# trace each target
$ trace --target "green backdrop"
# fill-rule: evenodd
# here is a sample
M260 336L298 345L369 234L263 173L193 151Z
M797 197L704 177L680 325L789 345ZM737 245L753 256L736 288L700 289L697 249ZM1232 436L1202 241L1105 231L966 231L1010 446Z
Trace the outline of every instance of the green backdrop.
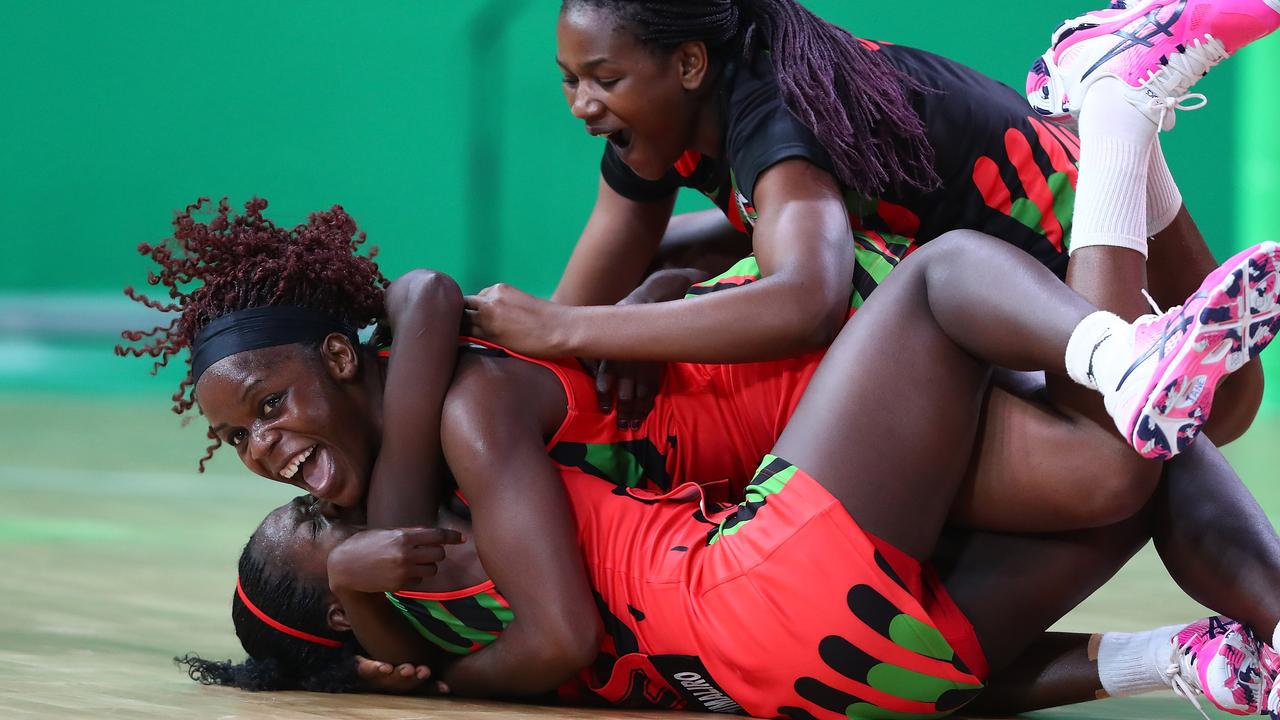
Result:
M380 248L388 276L423 264L451 272L470 290L500 279L548 294L591 207L601 146L565 110L554 60L555 0L385 0L362 4L329 0L229 1L200 5L133 0L110 3L50 3L33 0L6 0L0 33L0 210L5 232L5 262L0 263L0 332L14 333L31 307L115 307L121 286L141 279L147 267L133 250L140 241L164 238L172 211L200 195L269 198L278 221L296 223L311 209L343 203ZM1271 115L1239 101L1238 83L1278 47L1273 38L1216 70L1198 88L1211 96L1209 108L1183 116L1164 144L1189 205L1220 255L1263 230L1266 219L1243 211L1241 197L1263 207L1274 199L1241 187L1273 164L1280 152L1273 142L1262 155L1240 141ZM1057 21L1097 4L1076 1L1016 4L986 0L955 3L927 0L908 5L830 0L811 0L810 8L863 36L922 46L968 63L1017 87ZM686 198L682 208L703 208L701 199Z

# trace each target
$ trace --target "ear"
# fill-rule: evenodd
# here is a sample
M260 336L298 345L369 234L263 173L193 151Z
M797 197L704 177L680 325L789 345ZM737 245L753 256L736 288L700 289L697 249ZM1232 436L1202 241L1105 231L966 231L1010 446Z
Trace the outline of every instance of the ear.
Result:
M330 333L323 341L321 347L322 359L331 376L336 380L342 381L351 380L357 376L360 363L360 352L343 333Z
M350 632L352 628L343 608L339 602L335 599L331 600L326 609L326 620L328 627L337 632L343 633Z
M685 90L693 91L700 88L707 76L709 60L706 45L701 41L689 41L681 44L676 50L675 57L681 82Z

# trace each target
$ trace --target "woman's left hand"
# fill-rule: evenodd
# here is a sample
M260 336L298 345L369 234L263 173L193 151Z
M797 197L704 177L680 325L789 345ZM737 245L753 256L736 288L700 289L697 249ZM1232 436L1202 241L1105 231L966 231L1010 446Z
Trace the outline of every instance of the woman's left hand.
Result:
M407 663L395 665L359 655L355 656L357 676L361 690L394 694L447 694L448 688L441 682L427 683L432 673L427 666Z
M554 358L573 354L567 339L570 335L568 325L572 320L574 308L537 298L506 284L497 284L484 289L477 294L465 297L465 310L464 333L496 344L518 353L538 358Z

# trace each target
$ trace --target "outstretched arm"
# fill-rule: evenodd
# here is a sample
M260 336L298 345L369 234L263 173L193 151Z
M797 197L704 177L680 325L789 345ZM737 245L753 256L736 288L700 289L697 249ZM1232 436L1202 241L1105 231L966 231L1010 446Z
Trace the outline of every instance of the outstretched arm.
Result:
M759 217L753 242L763 278L748 285L691 299L645 305L568 307L537 300L504 285L466 299L473 326L482 336L517 351L538 356L574 356L628 360L712 362L740 362L790 356L825 346L839 330L847 313L855 260L852 235L841 190L832 176L804 160L786 160L763 172L755 190Z

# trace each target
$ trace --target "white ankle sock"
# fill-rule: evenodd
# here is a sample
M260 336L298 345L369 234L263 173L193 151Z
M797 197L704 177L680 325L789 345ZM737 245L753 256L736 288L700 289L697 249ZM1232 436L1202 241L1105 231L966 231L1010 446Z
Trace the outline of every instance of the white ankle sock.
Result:
M1115 314L1105 311L1097 311L1083 318L1073 331L1068 341L1065 356L1065 368L1070 378L1079 384L1095 390L1111 386L1110 381L1119 379L1110 377L1116 364L1108 361L1110 354L1124 349L1124 343L1114 341L1128 336L1131 326Z
M1100 245L1130 248L1147 255L1148 220L1147 211L1147 185L1148 165L1157 128L1154 123L1124 97L1124 88L1117 78L1105 78L1094 83L1087 92L1080 114L1079 133L1081 144L1080 170L1074 207L1071 253L1085 247Z
M1168 227L1173 221L1183 204L1183 199L1179 189L1173 179L1157 138L1153 144L1148 167L1147 190L1146 198L1147 204L1147 234L1152 237Z
M1171 640L1184 626L1168 626L1149 631L1136 633L1104 633L1098 647L1097 663L1099 678L1104 689L1110 696L1120 697L1169 688L1164 679L1163 669L1169 664L1172 652Z

